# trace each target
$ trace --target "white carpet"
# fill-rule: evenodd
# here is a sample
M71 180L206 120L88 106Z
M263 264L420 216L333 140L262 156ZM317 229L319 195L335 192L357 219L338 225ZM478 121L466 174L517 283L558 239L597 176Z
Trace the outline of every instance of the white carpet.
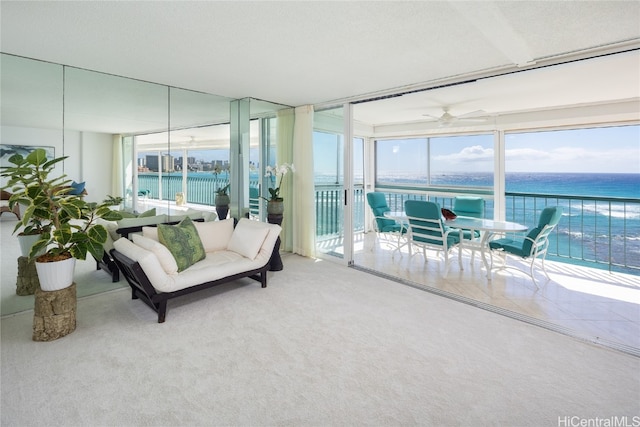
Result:
M632 416L640 414L640 359L565 336L339 265L289 255L284 257L285 271L270 274L267 289L248 279L169 302L166 324L157 324L154 312L123 289L78 300L78 329L71 335L50 343L31 342L32 312L1 319L1 426L58 425L72 426L279 425L287 426L398 425L461 425L558 426L559 417L597 418Z

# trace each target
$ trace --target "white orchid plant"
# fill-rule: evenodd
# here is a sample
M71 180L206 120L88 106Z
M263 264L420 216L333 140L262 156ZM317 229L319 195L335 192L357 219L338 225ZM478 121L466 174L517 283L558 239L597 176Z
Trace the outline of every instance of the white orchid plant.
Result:
M269 201L282 201L283 199L280 195L280 190L283 178L288 172L295 173L295 168L293 164L284 163L280 165L271 166L267 166L265 176L270 178L274 184L276 180L278 185L272 188L268 188L270 195Z

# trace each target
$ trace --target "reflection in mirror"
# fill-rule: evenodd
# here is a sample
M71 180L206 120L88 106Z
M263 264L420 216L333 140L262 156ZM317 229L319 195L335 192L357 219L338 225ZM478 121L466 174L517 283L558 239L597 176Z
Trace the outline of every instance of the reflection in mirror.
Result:
M2 144L11 143L12 134L7 135L8 127L12 127L28 129L50 129L61 131L63 127L63 106L62 102L63 84L62 78L63 72L63 67L59 65L5 54L1 54L0 58L1 72L1 91L2 95L1 112L1 122L3 129ZM53 134L58 138L44 141L48 144L60 145L62 141L62 135L60 131ZM37 140L31 139L32 146L40 144ZM18 143L23 141L14 141Z
M117 142L118 136L153 131L166 131L168 127L168 90L166 86L70 67L65 67L65 154L79 160L72 163L67 173L71 179L86 182L88 197L95 201L103 200L109 194L120 193L125 199L125 206L132 207L134 198L132 182L126 182L119 188L113 188L111 180L104 180L105 176L121 175L119 161L123 158L122 145ZM125 176L132 176L129 172L125 171Z
M62 156L63 128L62 80L63 70L62 66L40 61L36 61L11 55L1 54L1 85L2 101L1 105L2 145L2 165L6 167L8 158L15 153L25 155L35 146L47 147L49 153ZM3 179L2 185L7 181Z
M1 93L2 99L0 115L1 165L8 166L8 158L15 153L25 155L35 146L45 147L56 156L63 155L63 67L55 64L2 54L0 58ZM18 222L18 217L11 212L0 215L1 240L2 244L0 263L0 314L6 315L26 310L33 309L33 281L25 279L18 290L18 260L21 256L17 236L12 234ZM65 168L61 165L54 170L61 174ZM7 185L7 180L3 179L0 186ZM20 206L20 215L24 214L24 207Z
M230 99L171 87L170 118L171 131L136 135L137 175L141 197L138 210L155 206L166 209L166 213L178 215L189 209L204 210L215 210L216 192L230 184L231 157L230 124ZM259 205L258 192L260 181L260 143L263 139L270 147L274 159L276 110L289 107L258 100L250 100L251 116L250 124L249 193L250 215L255 218L259 218Z
M155 208L170 215L181 215L190 208L202 210L214 210L215 192L226 179L229 157L229 99L214 95L174 88L170 88L170 104L169 111L170 131L156 132L135 135L138 192L141 196L138 210Z
M85 181L88 201L102 201L108 194L125 196L125 208L139 211L156 206L165 212L177 211L176 193L184 193L186 206L199 205L214 210L214 191L227 183L230 154L230 100L226 98L60 65L2 54L2 83L1 128L2 144L54 147L56 156L69 156L59 171L77 182ZM18 218L2 215L0 221L3 242L1 278L2 282L1 315L33 309L33 296L16 296L17 258L19 254L16 238L11 234ZM275 162L275 156L268 155L274 145L276 111L288 107L251 99L250 150L250 174L258 183L263 155ZM111 283L111 278L104 271L97 271L93 259L76 263L75 279L79 297L126 286L125 282ZM155 183L143 180L142 175L155 160ZM209 179L198 187L191 174L208 175ZM177 184L163 181L172 179L178 175Z

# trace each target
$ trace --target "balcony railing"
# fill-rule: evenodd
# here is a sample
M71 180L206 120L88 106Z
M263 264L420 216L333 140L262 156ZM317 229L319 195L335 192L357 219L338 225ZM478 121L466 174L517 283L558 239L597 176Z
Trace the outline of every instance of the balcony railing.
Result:
M342 235L344 222L343 214L344 200L344 191L341 186L328 184L315 185L316 226L316 233L317 237ZM364 189L362 185L356 185L354 192L354 216L353 227L355 232L361 232L365 230L364 215L366 206L365 203Z
M506 192L506 219L532 227L536 225L541 210L548 205L562 206L564 210L563 217L550 238L549 257L568 262L636 274L640 273L640 199L571 196L531 193ZM344 191L340 185L316 185L315 197L316 207L316 235L321 238L344 234ZM226 179L217 179L213 176L199 177L187 176L187 202L214 206L215 190L227 184ZM437 202L443 207L453 208L453 197L423 193L400 192L386 189L385 193L390 210L403 211L405 200L429 200ZM354 193L354 232L365 231L365 212L367 208L363 186L356 186ZM176 193L182 191L181 176L165 174L162 178L163 200L174 200ZM140 174L139 179L139 189L149 190L149 198L158 199L158 177L154 174ZM487 199L485 214L486 218L493 218L494 205L492 199ZM249 200L252 206L256 208L259 200L255 196ZM258 181L250 181L250 188L258 189Z
M567 262L635 274L640 273L640 199L554 195L549 194L506 192L506 219L532 227L536 226L541 210L547 206L563 206L563 217L550 238L549 257ZM390 210L403 211L404 201L410 199L437 201L442 207L452 209L454 198L424 194L411 194L396 192L385 192ZM492 199L487 199L485 217L493 218L494 205Z

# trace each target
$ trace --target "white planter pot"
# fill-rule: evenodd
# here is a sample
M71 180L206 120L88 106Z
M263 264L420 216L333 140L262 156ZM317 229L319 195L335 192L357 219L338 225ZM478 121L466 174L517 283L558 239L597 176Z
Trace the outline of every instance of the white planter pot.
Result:
M76 258L70 258L61 261L41 263L36 261L36 270L40 284L40 288L44 291L53 291L62 289L72 285Z
M28 257L32 246L40 239L41 235L19 235L17 236L22 256ZM38 255L43 254L45 250L43 249Z

